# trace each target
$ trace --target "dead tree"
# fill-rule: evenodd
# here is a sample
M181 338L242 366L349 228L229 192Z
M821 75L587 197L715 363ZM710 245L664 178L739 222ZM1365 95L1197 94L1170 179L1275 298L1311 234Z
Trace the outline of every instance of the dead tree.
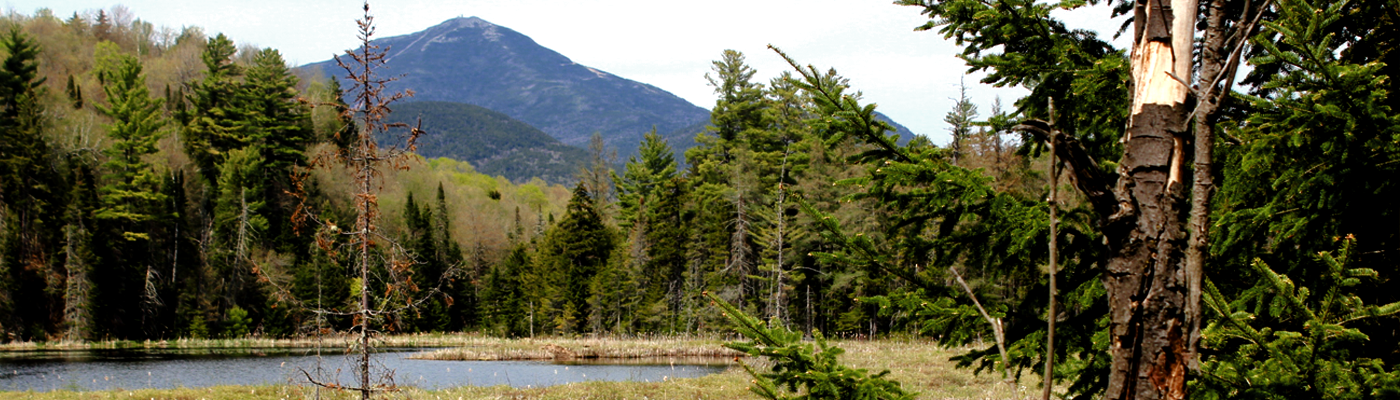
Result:
M1134 8L1134 44L1131 59L1133 81L1130 121L1122 140L1124 147L1116 174L1104 173L1076 139L1062 132L1053 132L1045 121L1030 120L1017 127L1054 144L1053 150L1069 171L1071 180L1097 213L1109 254L1104 280L1109 295L1112 362L1105 399L1184 399L1187 369L1194 367L1200 317L1199 298L1208 227L1208 205L1213 188L1211 120L1233 81L1240 54L1268 2L1245 0L1240 15L1226 15L1226 0L1210 0L1204 24L1197 25L1198 0L1138 0ZM1193 77L1193 54L1197 28L1203 29L1199 74ZM1191 175L1187 175L1187 151L1192 151Z

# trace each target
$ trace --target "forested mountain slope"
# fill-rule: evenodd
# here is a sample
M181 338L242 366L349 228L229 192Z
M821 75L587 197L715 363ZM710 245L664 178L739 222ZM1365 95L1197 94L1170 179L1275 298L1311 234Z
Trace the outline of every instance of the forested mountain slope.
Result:
M429 133L420 139L417 152L427 158L445 157L470 163L477 172L494 176L498 175L517 182L523 182L536 177L548 182L557 183L572 181L587 157L586 151L580 148L565 145L541 131L501 113L470 104L433 101L405 102L395 107L389 121L416 125L420 120L422 129Z

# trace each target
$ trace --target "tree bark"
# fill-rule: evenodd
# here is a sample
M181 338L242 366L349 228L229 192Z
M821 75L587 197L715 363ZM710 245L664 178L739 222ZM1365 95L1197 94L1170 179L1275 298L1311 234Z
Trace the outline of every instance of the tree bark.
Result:
M1131 58L1134 81L1132 112L1114 194L1119 204L1116 212L1108 217L1105 231L1110 257L1104 279L1110 301L1110 352L1113 357L1105 399L1185 399L1186 370L1190 362L1188 300L1183 223L1186 207L1182 178L1188 89L1184 82L1191 79L1191 57L1196 5L1194 0L1144 0L1135 5L1135 44Z
M1191 353L1188 359L1193 370L1198 368L1198 361L1195 353L1200 336L1200 302L1204 265L1208 256L1207 245L1209 230L1209 204L1215 188L1213 180L1213 130L1211 120L1219 105L1220 98L1215 83L1225 70L1226 58L1224 15L1225 0L1210 0L1207 16L1207 27L1204 33L1201 57L1200 81L1206 84L1199 88L1201 95L1194 116L1194 151L1191 210L1188 222L1190 233L1186 257L1188 292L1186 307L1189 320L1188 349ZM1228 90L1229 82L1219 90Z
M1054 343L1056 323L1058 315L1057 304L1057 296L1058 292L1056 276L1058 269L1058 223L1057 219L1059 172L1058 160L1055 141L1051 140L1050 145L1051 150L1049 167L1050 183L1050 194L1047 202L1049 218L1048 224L1049 234L1048 299L1046 352L1045 359L1045 368L1043 382L1043 400L1050 400L1052 394L1055 359L1055 347ZM1052 97L1048 104L1051 133L1056 133L1054 126L1054 103Z

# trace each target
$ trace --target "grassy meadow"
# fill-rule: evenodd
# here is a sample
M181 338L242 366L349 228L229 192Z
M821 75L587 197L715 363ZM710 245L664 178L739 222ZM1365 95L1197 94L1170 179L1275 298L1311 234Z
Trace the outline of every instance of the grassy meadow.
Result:
M663 356L678 357L706 356L733 359L736 353L722 347L723 337L666 337L622 339L588 338L501 339L467 335L398 335L381 339L381 345L402 346L449 347L443 350L417 356L421 358L446 360L619 359ZM918 392L920 399L1025 399L1039 397L1039 379L1029 370L1021 383L1012 385L991 374L974 375L970 369L956 369L949 359L965 349L945 349L928 340L886 339L873 341L841 340L832 343L847 350L841 359L852 366L877 371L887 369L892 371L889 377ZM750 378L736 365L723 372L698 378L675 379L664 382L585 382L540 388L520 389L506 386L480 387L460 387L430 391L407 387L384 398L422 399L753 399L758 397L747 391ZM313 386L288 384L269 386L226 386L199 388L115 390L87 392L0 392L0 399L179 399L183 400L262 399L313 399L317 394ZM0 350L20 350L72 348L156 347L193 349L202 348L269 348L314 346L314 341L296 340L239 339L235 340L186 340L166 342L99 342L85 345L71 344L15 344L3 346ZM319 394L321 399L352 399L359 395L322 389ZM762 366L764 361L745 358L741 361Z

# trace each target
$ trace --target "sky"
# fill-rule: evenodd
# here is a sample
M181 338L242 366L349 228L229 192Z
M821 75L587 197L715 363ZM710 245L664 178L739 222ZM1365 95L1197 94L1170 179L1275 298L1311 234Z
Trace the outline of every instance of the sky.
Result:
M371 4L379 38L414 33L459 16L476 16L523 34L578 63L661 88L709 110L717 98L704 76L726 48L742 51L762 83L791 68L766 46L770 44L781 48L801 64L835 69L883 113L939 145L948 142L948 125L942 121L956 100L959 81L966 81L969 96L984 117L997 97L1007 106L1027 92L1020 88L995 88L977 82L983 74L969 74L956 45L935 32L913 30L928 20L917 7L893 5L891 0L723 0L692 1L618 0L375 0ZM249 0L227 1L155 0L4 0L5 9L30 15L44 6L60 17L123 5L136 17L160 27L200 26L210 35L223 32L240 45L277 48L292 66L322 61L357 45L355 20L362 16L362 0ZM1122 20L1110 20L1107 6L1060 14L1070 27L1112 32Z

